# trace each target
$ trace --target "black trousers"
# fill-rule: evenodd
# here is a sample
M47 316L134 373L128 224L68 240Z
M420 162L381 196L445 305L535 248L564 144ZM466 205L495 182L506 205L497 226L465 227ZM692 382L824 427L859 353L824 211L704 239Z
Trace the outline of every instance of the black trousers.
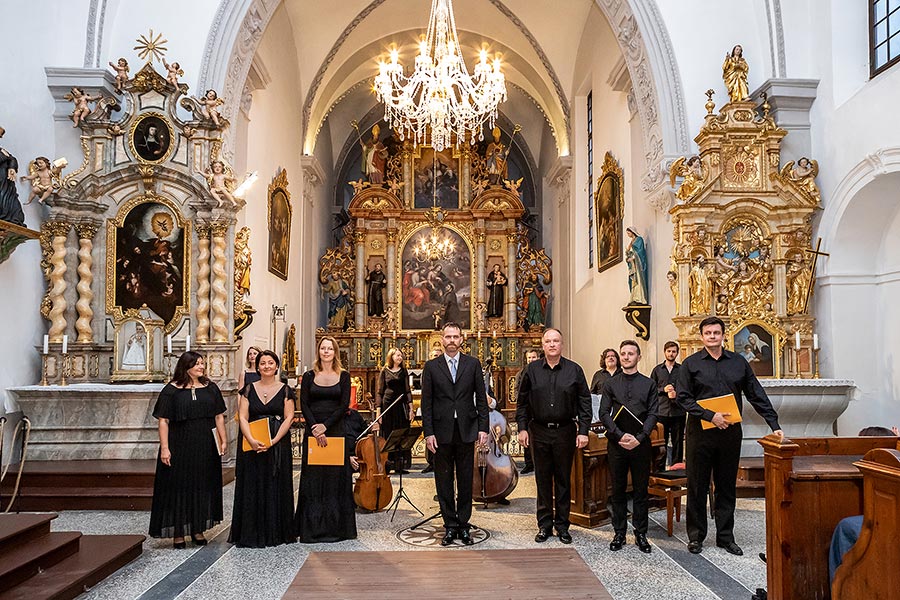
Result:
M671 464L683 462L684 454L685 414L680 416L659 416L658 421L663 424L664 430L664 439L667 446L671 444L672 449L671 460Z
M527 470L528 469L534 470L534 464L532 451L530 445L529 447L523 448L524 466Z
M615 532L624 534L627 529L627 488L629 471L631 475L633 498L632 522L635 533L646 534L648 529L648 487L651 465L652 447L649 438L632 450L626 450L616 442L608 441L608 461L612 483L612 493L610 499L612 511L612 523Z
M732 425L723 430L716 428L703 430L697 417L688 417L686 434L686 469L688 481L686 526L689 540L703 542L707 534L707 500L711 478L715 485L715 500L714 511L718 543L734 542L734 514L736 499L736 481L741 450L742 434L741 424Z
M559 428L552 429L532 421L528 430L534 464L537 493L537 518L538 526L541 530L548 531L555 527L557 532L567 532L569 528L569 520L571 496L571 471L575 450L577 428L574 421Z
M444 527L449 530L468 528L472 510L472 497L474 462L474 442L468 443L460 441L459 424L455 422L453 442L449 443L439 443L434 456L434 476ZM454 495L454 481L456 490Z

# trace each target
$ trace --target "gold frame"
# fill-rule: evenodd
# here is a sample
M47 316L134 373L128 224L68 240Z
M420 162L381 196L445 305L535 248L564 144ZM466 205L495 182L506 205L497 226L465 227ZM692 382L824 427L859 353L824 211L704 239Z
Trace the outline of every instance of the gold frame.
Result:
M136 316L127 316L120 319L114 318L114 327L115 331L114 338L113 367L110 377L110 382L125 381L145 382L152 381L164 381L165 373L159 370L153 370L153 356L156 351L154 337L155 330L164 326L164 322L159 319L149 319L140 314ZM120 357L120 336L121 328L130 322L141 323L144 327L147 340L145 363L145 369L140 371L134 370L125 370L121 368Z
M164 325L164 334L172 333L180 324L183 317L190 314L190 303L192 275L191 269L192 261L192 235L191 220L185 218L174 201L151 192L137 196L123 203L115 218L107 219L106 242L106 312L112 315L114 322L128 318L142 318L139 308L124 309L115 303L115 280L117 229L124 226L124 220L133 209L141 204L153 202L163 204L173 212L179 226L183 228L184 235L183 293L181 306L177 307L173 316L169 323Z
M171 124L163 113L153 111L149 111L139 115L132 123L130 127L127 139L128 147L133 158L143 164L160 164L166 161L173 153L177 144L174 130ZM138 126L145 120L151 117L155 117L162 121L166 127L169 137L169 144L163 156L156 160L145 160L138 152L134 143L134 135Z
M773 372L772 376L756 376L765 379L781 379L782 348L784 343L784 338L779 330L764 321L756 319L750 319L732 325L726 339L731 350L738 354L735 344L735 340L736 334L750 325L754 325L763 329L772 336L772 341L771 346L772 350Z
M601 273L624 261L624 252L623 248L624 238L624 182L623 171L613 156L611 152L607 151L604 158L601 173L597 180L597 185L593 195L594 209L595 262L598 273ZM619 215L616 221L616 250L614 254L601 264L601 240L600 205L599 200L600 192L607 180L613 181L617 188L618 202L614 201L618 206Z
M429 149L435 152L433 147L429 144L417 145L412 153L410 174L412 181L411 197L413 210L428 210L431 206L430 202L428 206L416 207L415 184L416 167L420 162L422 157L422 153L425 149ZM443 208L443 210L460 210L466 208L463 203L462 177L463 169L464 153L454 146L446 149L451 150L451 156L456 163L457 175L457 180L460 185L457 194L457 206Z
M291 196L288 188L287 169L282 169L273 179L268 187L267 218L267 229L268 233L267 244L267 259L268 271L285 281L288 279L290 252L290 237L292 214ZM273 228L272 225L272 211L275 195L279 191L284 193L288 216L286 233L287 241L287 249L285 255L284 270L283 274L273 266L272 255Z

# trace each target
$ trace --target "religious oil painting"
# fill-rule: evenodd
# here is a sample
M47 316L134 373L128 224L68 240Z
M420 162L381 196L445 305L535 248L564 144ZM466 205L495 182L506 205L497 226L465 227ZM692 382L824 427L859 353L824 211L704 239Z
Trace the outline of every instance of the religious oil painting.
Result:
M115 253L114 306L120 308L124 314L131 314L145 306L167 324L171 323L187 306L189 271L185 226L173 209L163 203L150 201L137 204L125 216L120 226L113 225L111 232L114 237Z
M598 178L596 190L594 194L594 208L596 223L596 261L598 272L602 272L621 262L623 258L623 220L624 208L622 171L611 154L607 151L601 176Z
M436 232L437 242L450 249L446 252L428 252L428 244L433 241L433 233L431 228L420 229L408 238L402 253L400 299L402 307L401 318L401 328L406 329L434 330L440 328L444 322L457 322L466 330L471 327L472 285L472 259L469 247L459 233L447 227L443 227Z
M778 340L762 325L753 323L745 325L733 335L733 350L748 361L754 373L759 377L777 377L776 368L778 353Z
M452 147L436 152L430 147L420 147L420 155L416 158L413 175L415 208L430 208L433 204L445 209L458 209L460 201L459 181L460 169L460 161L458 157L454 157L454 151Z
M172 142L172 131L167 122L158 113L150 113L137 120L133 126L130 139L133 152L144 162L155 163L162 162L168 157Z
M292 209L290 201L286 171L282 170L269 187L269 207L268 218L269 240L269 250L268 267L269 271L284 280L288 280L288 266L290 246L290 236Z

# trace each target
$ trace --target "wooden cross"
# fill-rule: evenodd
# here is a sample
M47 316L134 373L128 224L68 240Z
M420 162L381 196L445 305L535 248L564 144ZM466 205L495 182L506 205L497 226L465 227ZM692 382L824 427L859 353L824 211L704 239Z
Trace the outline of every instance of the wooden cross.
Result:
M830 256L830 254L821 251L822 238L819 237L815 248L809 248L805 249L806 254L812 255L811 278L810 283L806 291L806 295L804 303L804 314L807 313L809 298L816 279L816 272L817 260L819 256Z

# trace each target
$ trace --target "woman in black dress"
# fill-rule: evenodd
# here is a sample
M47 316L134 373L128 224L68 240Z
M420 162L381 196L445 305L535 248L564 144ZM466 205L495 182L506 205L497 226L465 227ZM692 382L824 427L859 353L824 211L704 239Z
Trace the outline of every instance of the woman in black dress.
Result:
M308 465L307 448L304 444L295 524L298 538L303 543L332 542L356 538L355 506L353 498L351 466L346 462L341 466ZM321 446L327 446L329 437L344 436L343 420L349 407L351 382L349 373L342 368L336 340L330 336L324 336L318 343L316 359L313 370L306 372L301 379L300 403L306 427L306 439Z
M207 542L202 533L223 520L221 455L228 449L224 422L225 404L220 389L206 377L204 360L199 353L188 351L179 358L172 381L164 387L159 396L152 415L158 419L160 446L157 464L150 519L149 536L156 538L173 538L174 548L185 548L185 535L191 535L195 544L204 546ZM219 441L212 432L214 427Z
M260 380L260 375L258 372L256 365L257 358L263 350L256 346L252 346L248 348L245 359L245 369L238 377L238 390L243 390L247 385Z
M382 411L387 409L395 399L402 395L403 399L386 413L380 423L380 434L385 439L396 429L408 427L415 415L412 410L411 393L409 382L409 375L403 363L404 359L403 353L398 348L393 348L388 351L384 367L380 373L376 389L376 417L381 416ZM387 467L398 473L407 474L411 463L411 451L390 453Z
M256 359L256 368L262 378L257 382L248 384L241 392L239 403L240 429L253 450L244 451L242 443L237 453L234 505L229 541L240 547L268 547L296 541L293 519L292 457L289 432L294 413L294 392L278 379L279 359L273 351L266 350L259 353ZM248 423L267 418L272 442L271 447L252 437Z
M595 372L592 378L590 390L592 394L600 394L604 383L610 378L621 372L620 358L618 353L615 349L607 348L601 355L601 369Z

